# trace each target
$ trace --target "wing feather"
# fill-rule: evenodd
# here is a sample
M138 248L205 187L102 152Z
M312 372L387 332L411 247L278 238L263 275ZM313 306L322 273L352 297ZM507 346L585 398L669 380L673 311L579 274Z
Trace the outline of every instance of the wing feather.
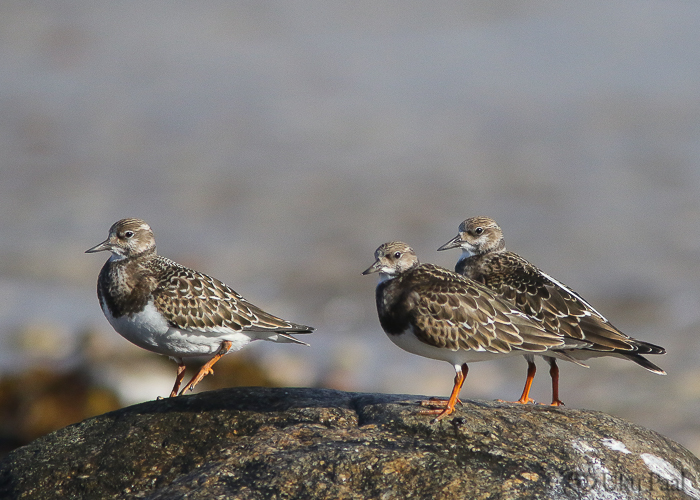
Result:
M158 285L153 292L154 301L171 325L184 330L197 330L205 334L209 332L219 332L223 329L238 331L264 331L298 333L310 333L314 328L287 321L264 311L251 303L221 281L199 272L186 268L161 257L153 261L158 279Z
M499 297L516 305L522 312L539 320L547 330L556 332L569 339L576 339L584 341L576 347L601 351L618 351L636 352L643 348L643 343L632 338L617 329L601 314L572 289L544 273L521 257L511 252L498 252L468 259L468 263L462 262L460 267L466 275L492 289Z
M542 324L513 309L513 306L498 298L489 290L482 286L444 269L429 264L425 264L396 278L396 286L409 290L404 299L406 312L415 334L422 342L435 347L495 352L508 352L514 349L536 352L542 352L553 346L564 345L561 336L545 330Z

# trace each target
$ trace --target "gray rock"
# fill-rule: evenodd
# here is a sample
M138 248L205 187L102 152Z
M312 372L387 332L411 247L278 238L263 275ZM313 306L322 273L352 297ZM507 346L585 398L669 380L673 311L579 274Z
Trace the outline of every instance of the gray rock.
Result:
M376 498L384 499L425 498L457 499L528 498L557 499L639 499L700 498L700 461L682 446L658 434L618 418L594 411L468 400L453 416L435 424L417 410L418 396L351 393L320 389L232 388L144 403L92 418L53 433L11 453L0 464L0 498L72 499L87 498L207 499Z

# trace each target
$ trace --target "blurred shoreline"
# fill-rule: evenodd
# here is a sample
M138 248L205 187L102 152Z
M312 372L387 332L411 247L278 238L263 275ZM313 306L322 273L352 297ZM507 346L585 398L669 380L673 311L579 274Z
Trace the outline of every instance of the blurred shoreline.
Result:
M700 147L698 2L509 2L498 4L470 1L344 4L329 2L254 3L205 1L192 4L86 2L39 3L11 0L0 5L0 279L0 382L22 380L26 370L55 365L61 377L76 367L81 336L90 330L109 353L90 372L113 381L158 365L150 375L108 389L120 405L168 393L173 364L154 355L136 356L128 343L108 327L97 302L94 285L104 259L83 252L104 239L111 224L122 217L141 217L153 227L160 254L219 278L267 311L317 328L308 348L290 349L259 343L227 357L252 363L269 378L281 364L288 375L265 383L435 395L449 393L453 373L449 365L408 355L391 344L379 327L374 306L375 279L361 276L378 244L400 239L414 246L421 260L453 268L457 254L436 251L468 216L487 215L498 221L509 247L579 292L626 334L664 346L669 354L654 360L669 373L662 378L618 360L595 360L591 369L562 366L562 398L568 406L609 412L659 431L700 455ZM513 399L522 391L526 363L514 359L474 365L461 395L466 398ZM536 399L548 401L549 379L541 365L533 389ZM128 369L119 364L125 351L138 362ZM236 380L216 376L226 386Z

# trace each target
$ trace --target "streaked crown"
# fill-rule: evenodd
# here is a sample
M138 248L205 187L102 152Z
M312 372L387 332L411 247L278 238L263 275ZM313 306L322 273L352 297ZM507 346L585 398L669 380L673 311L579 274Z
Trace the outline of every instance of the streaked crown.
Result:
M457 236L441 247L437 250L443 250L460 247L467 252L473 255L477 255L495 251L505 250L505 243L501 229L493 219L482 216L468 218L460 224Z
M149 225L141 219L129 218L117 221L110 227L108 239L85 252L91 253L108 250L115 256L119 258L127 258L148 253L155 253L156 248L154 235Z
M375 252L375 263L362 274L380 273L394 276L410 270L418 266L419 262L417 257L413 249L405 243L396 241L383 243Z

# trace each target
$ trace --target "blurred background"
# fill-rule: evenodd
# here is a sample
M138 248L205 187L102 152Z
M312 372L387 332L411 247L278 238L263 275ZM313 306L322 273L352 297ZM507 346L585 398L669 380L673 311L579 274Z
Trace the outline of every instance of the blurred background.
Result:
M197 390L238 385L287 385L448 396L454 373L450 365L407 354L390 343L378 324L374 302L375 277L361 276L381 242L398 239L413 245L422 261L453 268L459 252L435 252L468 216L489 215L503 227L507 246L579 292L627 334L667 347L668 355L651 359L669 372L664 378L620 360L592 360L590 370L562 362L561 397L569 407L602 410L656 430L700 454L700 40L700 3L684 1L556 2L552 1L356 2L181 2L5 0L0 9L0 453L87 416L168 394L176 375L173 361L135 348L111 329L98 306L94 285L107 254L87 255L83 251L105 239L111 223L123 217L141 217L153 226L160 253L223 280L254 303L282 317L317 327L308 347L259 342L226 357ZM526 362L518 357L472 365L461 397L517 400L525 380ZM548 366L540 361L532 396L544 404L550 401Z

